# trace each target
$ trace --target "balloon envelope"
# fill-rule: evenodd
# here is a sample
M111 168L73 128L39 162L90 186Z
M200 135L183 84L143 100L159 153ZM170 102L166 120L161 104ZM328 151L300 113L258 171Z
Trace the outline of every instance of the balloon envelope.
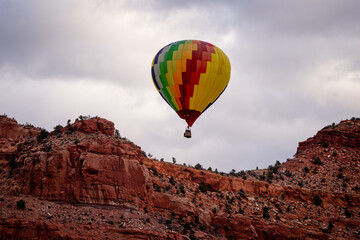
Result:
M221 49L207 42L196 40L184 40L169 44L160 50L155 56L153 60L151 70L152 78L156 88L167 103L175 110L177 114L191 126L201 114L213 104L227 87L230 77L231 66L228 58Z

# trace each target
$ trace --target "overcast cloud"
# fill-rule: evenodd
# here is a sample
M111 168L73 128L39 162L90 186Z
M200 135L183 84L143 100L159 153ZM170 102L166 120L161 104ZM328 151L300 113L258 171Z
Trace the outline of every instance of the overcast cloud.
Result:
M0 112L14 118L20 123L28 122L51 130L58 124L65 125L68 119L74 120L80 115L100 116L113 121L123 137L128 138L159 159L163 158L168 161L175 157L178 163L197 164L224 171L261 168L292 157L299 141L304 141L326 125L360 115L360 2L343 0L255 1L154 1L39 0L0 0ZM198 39L212 43L221 48L229 57L232 67L231 79L228 88L217 102L197 120L192 129L193 139L186 139L182 136L186 124L162 99L153 85L150 73L151 62L158 50L169 43L185 39Z

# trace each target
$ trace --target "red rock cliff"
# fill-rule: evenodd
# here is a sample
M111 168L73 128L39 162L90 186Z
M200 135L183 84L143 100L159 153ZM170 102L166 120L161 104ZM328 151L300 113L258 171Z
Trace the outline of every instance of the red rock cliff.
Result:
M316 135L306 140L307 141L300 142L296 153L300 153L306 149L311 147L317 144L325 144L340 145L344 147L360 148L360 121L354 120L345 120L340 122L340 123L336 125L334 124L327 126L323 129L319 131Z
M335 169L326 168L327 162L334 161L331 165L335 166L335 157L327 157L336 151L336 160L341 159L337 164L344 164L360 158L358 140L357 121L340 123L337 128L320 131L316 136L305 143L300 143L297 157L272 169L245 172L241 175L217 174L213 172L158 161L146 158L140 147L124 139L114 137L114 124L106 119L98 118L78 120L73 124L38 139L39 129L19 125L13 120L1 116L0 121L0 219L0 239L23 239L37 237L41 239L53 238L64 239L149 239L328 239L332 237L356 239L360 224L359 213L360 197L355 183L351 185L351 181L356 182L355 172L357 168L353 167L351 171L341 170L348 180L345 191L334 191L340 181L334 176L325 189L317 185L319 176L335 175ZM16 204L19 199L25 199L30 207L22 210L16 208ZM321 157L323 165L314 165L313 160L314 156ZM311 173L304 175L303 166L308 166ZM320 146L326 140L330 146ZM312 174L316 166L318 173ZM310 182L299 183L301 179Z
M85 203L108 204L115 204L126 201L132 202L144 206L150 199L152 190L150 176L148 170L140 164L139 160L142 156L141 149L135 145L119 139L113 140L114 126L112 122L99 118L95 118L76 122L72 126L76 133L70 134L63 132L61 137L53 135L48 138L45 143L21 145L22 149L14 151L13 155L19 155L16 159L16 169L13 173L18 180L16 185L8 185L9 191L30 194L53 200ZM10 127L16 132L6 131L7 136L22 136L21 127L14 124ZM37 142L33 138L32 143Z

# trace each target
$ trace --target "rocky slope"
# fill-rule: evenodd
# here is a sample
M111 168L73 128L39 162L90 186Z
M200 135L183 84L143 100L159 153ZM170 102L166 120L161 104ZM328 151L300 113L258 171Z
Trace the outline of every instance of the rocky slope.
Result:
M220 174L197 167L197 169L159 161L147 157L140 147L116 134L113 122L100 118L80 118L64 127L58 126L50 133L30 125L20 125L14 120L0 115L0 239L358 239L360 226L359 164L360 158L360 121L356 119L348 120L319 131L314 137L300 143L295 157L282 164L277 163L267 169L225 174Z

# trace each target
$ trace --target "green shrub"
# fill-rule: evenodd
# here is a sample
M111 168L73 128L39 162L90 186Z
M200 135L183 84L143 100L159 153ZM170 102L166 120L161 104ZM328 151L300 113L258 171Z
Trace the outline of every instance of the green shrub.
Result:
M51 143L44 146L44 151L46 152L50 152L52 147L52 144Z
M344 213L347 218L351 218L352 214L348 209L345 209Z
M279 203L275 203L275 207L277 208L279 213L283 213L281 206Z
M231 212L232 214L232 209L231 204L230 204L226 202L225 205L225 212L230 214Z
M179 189L181 193L185 195L186 192L184 188L184 185L180 185Z
M262 182L263 181L265 180L265 175L260 175L259 178Z
M187 222L184 222L186 223L183 225L183 234L187 234L188 232L192 230L192 229L191 225Z
M160 192L161 192L161 187L155 183L153 183L153 187L155 191Z
M317 194L316 194L313 199L315 205L320 206L322 206L322 201L321 197Z
M202 165L198 163L195 165L195 169L201 170L202 169Z
M61 133L63 128L61 125L58 125L54 127L55 134L56 133Z
M12 170L13 169L16 167L16 160L15 155L12 155L8 158L9 166Z
M190 230L189 236L190 240L196 240L199 239L195 236L195 232L192 230Z
M65 133L70 134L71 134L75 131L75 127L74 129L71 123L71 122L70 118L67 122L66 126L67 132Z
M276 162L274 166L270 165L268 166L268 170L276 174L277 174L280 166L281 165L279 161L276 161Z
M153 172L154 176L158 176L159 174L157 170L153 165L151 168L151 169Z
M285 174L286 177L291 177L292 175L292 173L287 169L286 169L284 174Z
M171 185L175 185L176 183L176 182L173 177L174 176L171 176L169 182Z
M17 202L17 208L22 210L25 209L26 204L24 200L22 199L18 201Z
M329 221L329 225L328 225L327 229L330 233L333 229L334 227L334 225L333 221Z
M272 171L268 171L267 173L266 180L267 182L271 183L273 179L273 172Z
M17 151L20 152L23 150L24 146L24 144L23 143L19 143L17 146Z
M42 131L38 134L37 139L38 142L41 142L41 140L46 139L48 137L49 133L47 130L43 129L40 130Z
M198 189L202 192L206 193L207 191L207 187L205 183L205 182L202 181L199 185Z
M303 187L303 181L302 180L298 182L298 185L299 187Z
M341 172L337 174L337 178L339 179L343 179L344 177L342 172Z
M291 207L289 205L286 210L289 214L291 211Z
M240 197L245 199L246 197L246 195L243 189L240 189L238 192L238 193Z
M314 164L318 165L322 165L321 159L318 157L316 157L313 162Z
M114 134L115 138L121 138L121 135L118 129L116 129Z
M270 216L269 212L270 208L266 206L264 206L263 209L263 218L267 219L271 217Z
M240 173L239 171L237 175L241 177L245 177L244 176L246 177L246 172L243 170L240 171Z

